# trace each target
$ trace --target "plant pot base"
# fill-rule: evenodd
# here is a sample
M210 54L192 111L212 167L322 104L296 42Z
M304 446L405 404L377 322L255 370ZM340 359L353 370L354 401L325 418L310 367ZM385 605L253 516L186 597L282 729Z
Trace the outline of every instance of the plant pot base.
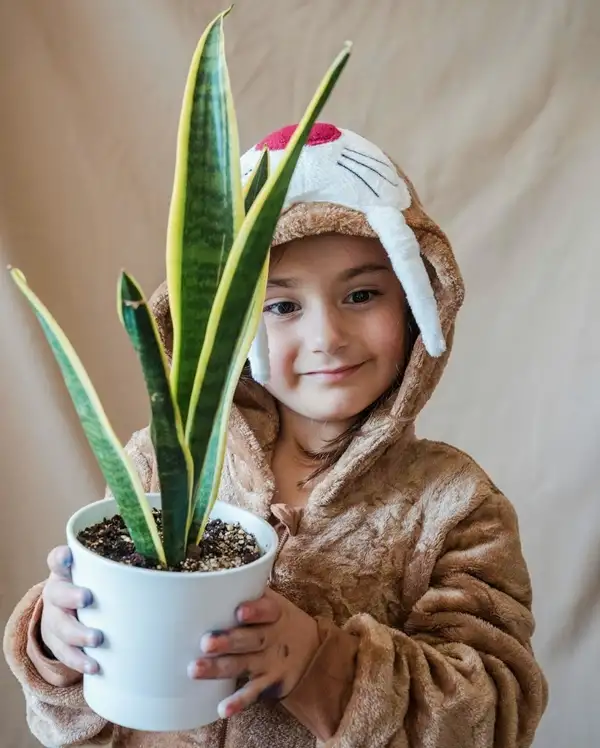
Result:
M195 730L215 722L219 719L216 707L218 702L232 693L231 681L191 682L187 695L169 698L161 695L153 696L147 693L138 694L131 688L122 691L115 687L114 681L100 674L84 677L83 696L90 709L110 722L124 728L148 732L179 732Z

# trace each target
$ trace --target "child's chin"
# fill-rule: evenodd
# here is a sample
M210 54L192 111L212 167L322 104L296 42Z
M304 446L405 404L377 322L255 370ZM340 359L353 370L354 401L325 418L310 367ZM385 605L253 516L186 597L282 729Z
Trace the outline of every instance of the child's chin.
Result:
M352 401L333 404L327 406L320 409L318 415L313 416L314 420L324 422L337 423L352 420L364 410L370 404L367 402L363 403L357 403L355 397Z

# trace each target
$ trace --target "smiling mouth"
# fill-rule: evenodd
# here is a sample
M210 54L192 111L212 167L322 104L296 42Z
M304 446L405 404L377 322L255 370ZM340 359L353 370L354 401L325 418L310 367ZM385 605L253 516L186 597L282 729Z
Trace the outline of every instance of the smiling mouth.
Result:
M351 375L357 371L363 366L364 362L356 365L340 367L333 369L311 371L306 373L305 376L318 377L330 380L339 380Z

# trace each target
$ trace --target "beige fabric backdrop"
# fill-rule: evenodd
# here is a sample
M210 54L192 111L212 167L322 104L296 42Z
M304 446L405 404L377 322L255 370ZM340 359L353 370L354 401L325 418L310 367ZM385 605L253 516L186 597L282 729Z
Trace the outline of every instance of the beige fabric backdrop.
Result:
M356 43L352 60L324 116L373 138L408 170L431 213L451 235L469 289L451 367L421 423L421 433L449 440L473 454L513 500L520 514L524 545L534 581L538 653L551 683L551 702L535 745L539 748L590 748L600 742L600 606L599 397L600 354L598 272L600 169L600 4L595 0L421 0L277 0L240 0L227 22L228 53L244 148L273 128L296 120L329 62L347 37ZM80 351L122 439L146 422L145 397L136 361L117 320L115 298L117 272L124 264L150 291L162 279L165 230L172 175L175 134L183 86L193 48L206 23L224 4L182 0L0 0L0 254L3 268L9 261L23 269ZM46 551L63 539L63 526L71 510L101 495L102 482L81 435L53 361L30 312L3 271L0 275L0 388L1 440L0 609L2 625L20 595L45 574ZM21 695L6 667L1 665L1 747L26 748L36 744L27 732Z

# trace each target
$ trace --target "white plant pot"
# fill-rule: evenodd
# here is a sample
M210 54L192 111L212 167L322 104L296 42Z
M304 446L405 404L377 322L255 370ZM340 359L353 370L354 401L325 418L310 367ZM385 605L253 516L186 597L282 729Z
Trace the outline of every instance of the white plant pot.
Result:
M223 630L235 625L235 610L242 602L259 598L266 588L275 557L278 540L275 530L263 519L237 507L221 502L216 503L210 518L237 523L254 535L263 553L261 558L240 568L210 572L170 572L137 568L109 560L85 548L76 538L80 531L119 512L114 499L106 499L86 506L75 513L67 523L67 539L73 555L72 575L74 584L91 589L94 599L92 605L79 611L78 618L84 625L101 630L105 640L100 647L84 650L100 664L99 674L83 676L83 696L92 710L112 723L128 728L145 731L188 731L218 720L217 707L220 701L234 692L235 680L192 680L187 673L188 664L201 655L200 642L202 635L212 630ZM160 494L148 494L149 504L155 508L160 507Z

